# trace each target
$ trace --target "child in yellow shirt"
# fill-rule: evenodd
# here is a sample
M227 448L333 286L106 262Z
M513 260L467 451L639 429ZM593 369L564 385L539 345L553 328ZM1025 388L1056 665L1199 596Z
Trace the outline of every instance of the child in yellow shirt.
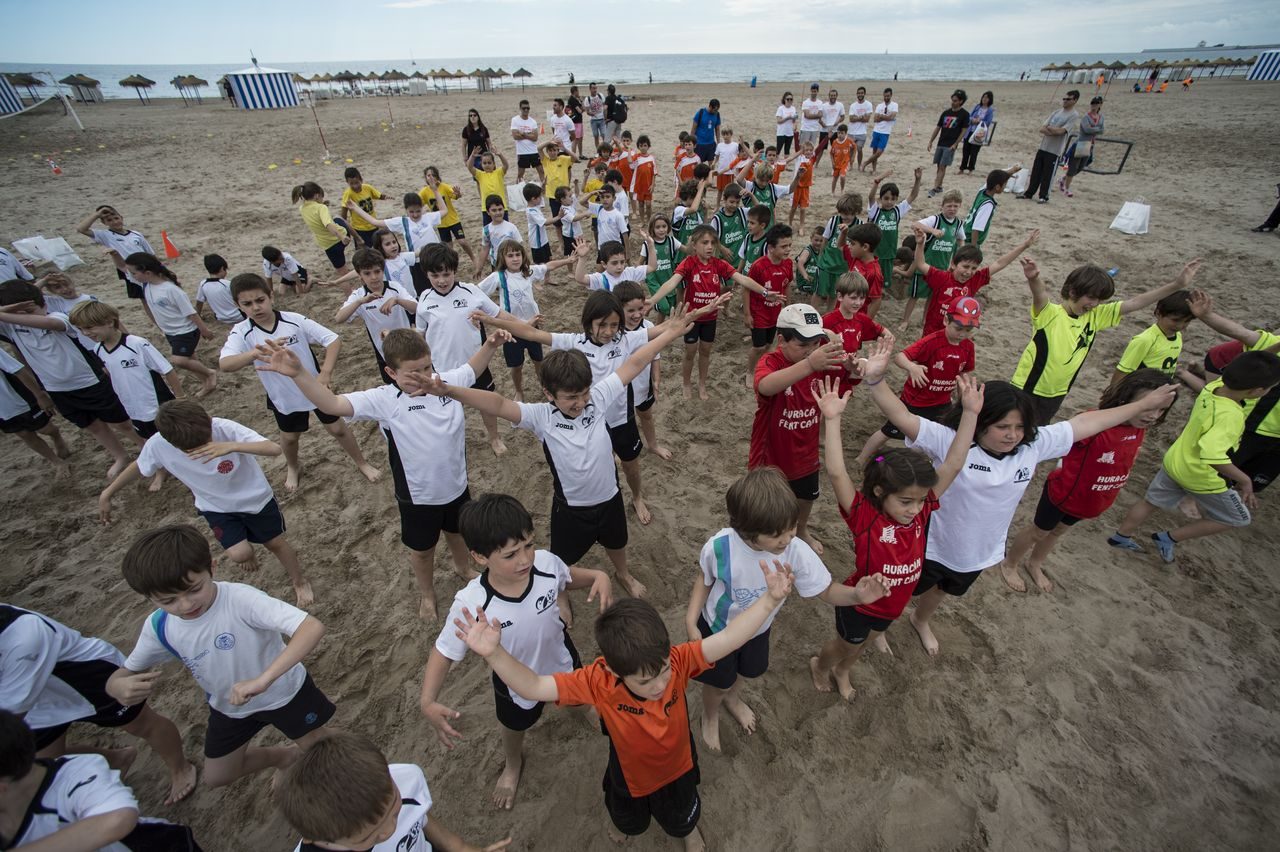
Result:
M423 169L424 185L418 193L424 205L433 210L439 210L442 203L445 214L437 227L441 243L451 243L456 241L468 256L474 269L479 269L476 252L467 241L454 202L461 197L454 185L443 182L439 170L432 165Z
M352 166L345 169L344 174L348 187L343 193L340 206L345 210L349 202L354 202L371 217L375 216L375 201L385 198L383 194L372 186L364 183L360 172L356 167ZM351 223L357 234L363 241L366 247L373 247L377 227L357 217Z

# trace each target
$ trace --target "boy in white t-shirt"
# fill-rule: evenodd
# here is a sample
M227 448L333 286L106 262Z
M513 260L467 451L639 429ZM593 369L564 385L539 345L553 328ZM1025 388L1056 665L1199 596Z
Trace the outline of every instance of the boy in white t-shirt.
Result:
M418 305L412 291L406 292L394 283L385 280L384 273L386 262L382 254L375 250L362 248L353 253L352 265L362 284L354 289L334 316L335 322L350 322L359 317L364 323L375 357L379 377L386 383L392 382L385 371L386 364L383 353L383 336L391 330L412 328L412 316Z
M363 735L349 732L335 732L312 747L279 776L273 787L273 798L286 821L303 837L294 852L355 852L426 852L431 849L470 852L499 852L510 845L511 838L480 847L469 843L436 820L427 818L433 802L422 768L413 764L390 764L375 744Z
M625 259L626 249L626 237L629 228L625 215L615 207L616 190L607 183L597 191L598 203L588 203L588 209L596 217L597 233L597 244L602 248L609 242L617 242L622 245Z
M139 818L136 797L100 754L79 754L54 759L36 758L35 737L18 714L0 710L0 813L4 820L4 830L0 830L0 845L5 849L77 850L90 849L100 852L131 852L144 849L171 850L199 850L189 828L157 820Z
M278 298L285 295L285 287L289 288L289 293L304 294L310 290L311 285L307 270L299 264L292 255L268 244L262 248L261 253L263 258L262 275L272 285L274 297Z
M147 531L135 539L124 556L121 569L127 585L159 607L144 622L135 648L107 682L106 692L126 707L150 697L160 673L149 670L176 659L186 666L206 696L209 708L205 737L203 783L212 788L227 785L247 775L292 764L304 750L327 735L324 727L336 710L301 664L325 634L325 626L307 613L245 584L214 581L212 556L205 538L190 525L174 525ZM275 728L298 746L251 747L249 742L268 725Z
M501 196L491 195L484 201L490 221L482 227L482 249L486 255L489 267L496 270L498 266L498 245L510 238L522 243L523 241L518 228L507 217L507 211Z
M115 208L108 205L101 205L76 225L76 230L105 249L116 268L119 279L125 283L128 298L143 300L142 284L129 275L125 268L125 258L136 252L144 252L154 255L155 251L143 235L126 227L122 216ZM105 228L92 228L94 222L100 222ZM144 302L144 310L149 311Z
M71 476L71 468L65 460L70 454L70 450L52 418L52 412L56 410L53 401L35 378L31 370L0 348L0 433L17 435L20 440L53 466L55 477L61 479ZM53 445L46 444L41 435L48 437Z
M451 749L463 736L451 726L461 714L436 700L451 667L465 658L468 646L458 637L454 623L466 611L481 609L504 625L503 648L529 668L542 676L581 668L581 660L555 602L566 590L589 589L588 602L598 597L602 613L611 603L610 581L604 572L570 566L548 551L535 548L533 519L519 501L508 495L486 493L464 507L460 515L461 533L472 558L483 570L456 594L445 624L427 660L420 706L444 747ZM501 732L505 765L493 792L493 804L500 809L512 809L523 766L524 733L538 721L545 705L519 695L495 676L493 682L496 715Z
M576 256L577 261L574 271L574 279L590 291L599 290L611 291L620 283L627 281L642 283L657 269L658 256L652 237L638 228L646 247L647 260L645 265L627 266L626 248L620 241L601 242L597 254L597 263L602 267L602 271L588 272L590 250L579 250Z
M203 320L205 304L209 306L218 322L228 325L233 325L244 318L231 294L227 261L217 253L204 256L203 262L209 276L198 285L196 295L196 306L197 312Z
M264 278L253 273L243 273L232 279L232 294L246 318L232 328L221 350L219 368L224 372L231 372L257 365L270 355L264 347L267 340L282 341L293 349L307 369L317 375L322 384L329 384L342 343L336 333L298 313L278 311L274 306L271 285ZM286 491L297 491L301 470L299 455L300 434L309 430L310 413L316 408L287 379L263 372L257 372L267 396L267 407L273 414L280 432L286 467ZM381 475L366 462L355 437L337 417L316 411L316 417L354 462L363 476L372 483ZM317 363L312 345L323 347L325 355L323 364Z
M285 522L274 494L254 456L279 456L282 447L235 421L211 417L198 402L177 399L161 405L156 416L157 433L147 440L139 456L99 496L99 512L102 523L110 523L111 497L131 481L166 470L192 491L197 511L207 520L213 533L230 558L252 572L259 568L252 544L261 544L276 556L289 576L300 606L308 606L314 601L312 589L302 570L297 554L285 536Z
M534 263L544 264L551 260L551 249L547 227L547 216L544 207L544 193L542 187L533 183L526 183L521 191L526 203L527 229L531 256ZM495 268L499 267L500 263L494 262Z
M378 219L368 214L353 201L348 203L348 210L354 215L376 227L385 229L405 237L408 251L415 254L428 244L441 242L438 232L440 221L449 214L447 210L425 212L421 196L416 191L403 195L403 203L406 215L384 219ZM439 182L427 177L427 185L433 188L438 187Z

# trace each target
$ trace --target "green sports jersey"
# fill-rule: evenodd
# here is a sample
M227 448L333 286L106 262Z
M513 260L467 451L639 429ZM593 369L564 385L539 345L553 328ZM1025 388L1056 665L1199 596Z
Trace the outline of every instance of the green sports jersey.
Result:
M676 240L683 244L687 244L692 231L699 225L703 224L704 220L701 210L691 210L685 207L679 207L673 217L672 222Z
M753 182L748 185L747 190L743 197L743 207L747 208L759 204L769 208L771 216L770 220L766 225L766 229L773 224L773 215L779 194L776 186L772 183L760 186Z
M1140 368L1149 368L1158 370L1171 376L1175 373L1182 346L1182 337L1180 332L1176 332L1172 337L1167 337L1158 325L1153 324L1145 330L1131 339L1116 367L1120 372L1131 373Z
M646 276L646 283L652 293L671 277L676 266L677 241L673 235L669 233L664 239L655 242L656 266L655 271ZM641 257L647 265L648 257L648 243L641 245Z
M976 195L964 223L964 231L969 234L977 234L977 244L982 245L988 236L997 205L995 198L982 189Z
M883 260L892 260L895 256L898 248L900 223L902 216L911 209L909 202L904 201L890 208L881 208L878 204L872 205L869 211L869 221L879 227L882 235L876 251L877 256Z
M818 267L822 272L842 274L850 269L843 251L843 247L838 244L843 220L839 214L835 214L829 219L824 227L824 245L818 259ZM846 227L851 228L862 223L856 216Z
M759 239L754 239L748 234L741 246L739 254L741 263L740 268L744 271L749 270L753 263L763 255L766 249L766 238L763 232Z
M939 213L934 219L933 227L943 232L940 236L927 236L924 250L924 259L929 265L942 270L948 270L951 265L952 258L959 247L964 231L961 222L957 219L948 220Z
M810 245L806 247L796 259L797 271L796 279L797 287L801 292L812 293L815 287L819 272L820 252L815 252ZM802 255L806 260L799 262Z
M747 236L747 217L745 212L741 207L733 214L728 214L722 209L716 211L712 218L711 226L716 230L720 243L728 249L732 257L738 258L743 243Z

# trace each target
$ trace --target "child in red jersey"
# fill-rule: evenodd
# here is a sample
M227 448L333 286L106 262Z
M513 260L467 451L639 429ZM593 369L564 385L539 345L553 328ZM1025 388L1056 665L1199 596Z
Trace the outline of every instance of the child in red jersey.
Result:
M630 186L630 191L636 203L639 221L648 222L652 214L653 187L656 171L656 158L650 153L651 139L646 135L640 135L637 140L637 152L630 164L632 168Z
M775 341L779 313L787 302L789 286L794 277L794 265L790 255L793 233L789 226L776 224L765 233L766 252L751 264L748 275L760 287L760 291L751 290L746 294L752 346L747 357L747 387L753 387L756 365L765 351Z
M716 231L708 225L698 225L692 232L685 248L693 253L680 263L673 274L646 302L651 309L684 281L684 300L691 312L714 303L721 295L724 281L729 280L755 292L762 292L760 285L735 269L730 263L715 255L718 242ZM718 310L695 319L693 326L684 336L685 350L682 367L683 375L683 394L685 399L692 399L692 372L695 356L698 364L698 393L701 401L710 399L707 387L711 349L715 340Z
M852 357L860 350L864 342L869 342L886 335L886 330L861 310L866 300L869 289L868 281L858 272L848 272L836 281L836 309L823 316L823 327L835 335L841 344L846 355ZM846 369L832 373L840 378L839 391L844 394L861 381Z
M831 340L816 309L807 304L798 303L783 307L776 321L782 339L776 350L761 358L755 369L756 410L752 425L748 463L749 470L768 465L779 467L799 502L800 508L795 535L821 555L823 546L808 532L807 521L819 492L819 416L816 401L816 375L841 367L848 361L840 343Z
M1110 508L1125 485L1143 443L1146 430L1163 422L1169 409L1165 408L1141 413L1128 421L1074 444L1070 452L1048 476L1036 509L1033 523L1017 533L1000 568L1005 582L1015 591L1026 592L1026 585L1019 572L1022 559L1030 552L1027 570L1042 592L1051 592L1055 586L1043 571L1044 562L1061 537L1079 521L1096 518ZM1156 389L1173 382L1169 376L1156 369L1144 368L1128 374L1102 394L1098 409L1116 408L1143 398Z
M844 584L855 585L864 577L882 573L892 588L889 595L869 604L835 608L836 639L829 640L809 662L816 690L829 693L833 681L845 701L851 701L856 693L850 679L850 669L860 656L867 639L877 640L904 611L922 573L929 516L939 505L938 501L964 467L983 402L983 387L967 375L959 380L962 414L957 431L943 463L935 470L927 454L915 449L891 449L875 457L865 468L861 490L856 490L845 466L841 441L840 418L848 403L849 392L840 394L831 378L822 379L817 402L826 421L824 462L840 511L853 537L856 566ZM891 344L880 342L872 348L878 351Z
M983 258L982 250L974 245L961 246L953 257L950 269L944 270L931 266L925 261L923 231L917 226L912 226L916 234L914 263L910 270L922 274L930 293L924 315L923 336L942 330L947 322L947 307L959 296L972 296L990 283L992 278L1015 260L1039 238L1039 229L1032 230L1024 241L986 267L980 268Z
M956 297L948 308L948 324L943 330L924 336L895 356L893 361L908 374L899 397L911 413L935 421L952 406L952 395L960 375L970 372L975 368L975 350L971 337L981 321L981 305L971 296ZM857 457L856 464L864 466L871 457L876 454L889 438L902 439L904 435L890 422L886 422L881 430L872 434Z
M882 270L877 253L877 249L883 234L877 225L870 223L860 223L844 230L841 235L843 256L850 270L859 273L868 283L868 292L865 302L860 310L873 320L877 314L882 299L885 284Z

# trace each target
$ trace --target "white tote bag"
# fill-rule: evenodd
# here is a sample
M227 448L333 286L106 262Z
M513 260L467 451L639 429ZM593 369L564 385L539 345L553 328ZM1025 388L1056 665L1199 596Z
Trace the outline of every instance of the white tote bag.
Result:
M1025 193L1030 184L1030 172L1027 168L1022 168L1011 175L1004 191L1009 194L1021 194Z
M1141 197L1133 201L1126 201L1109 227L1130 235L1148 234L1149 229L1151 208Z

